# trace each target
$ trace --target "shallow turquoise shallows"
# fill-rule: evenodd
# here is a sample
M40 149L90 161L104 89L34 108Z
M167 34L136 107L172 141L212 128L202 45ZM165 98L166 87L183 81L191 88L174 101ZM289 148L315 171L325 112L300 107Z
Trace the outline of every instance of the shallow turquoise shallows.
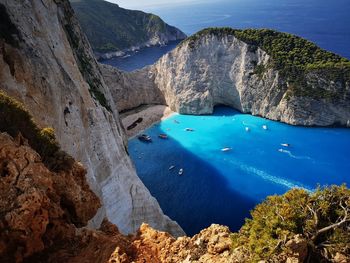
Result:
M344 184L350 185L350 129L326 128L310 128L296 127L241 113L226 107L217 107L214 114L209 116L193 116L176 114L144 132L153 138L153 143L143 143L136 138L129 140L129 150L140 178L159 202L164 212L181 225L187 234L192 235L213 223L228 225L232 231L238 230L253 207L268 195L281 194L294 187L299 187L311 191L319 185ZM170 137L166 140L158 138L159 133L165 133ZM179 169L183 169L183 174L179 175ZM186 131L187 127L195 131ZM227 147L229 151L221 151ZM176 167L169 170L172 165Z

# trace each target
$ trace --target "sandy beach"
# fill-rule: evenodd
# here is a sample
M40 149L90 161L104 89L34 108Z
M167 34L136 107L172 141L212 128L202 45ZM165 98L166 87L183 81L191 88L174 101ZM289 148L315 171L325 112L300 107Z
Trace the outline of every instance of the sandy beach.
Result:
M146 106L142 106L130 111L120 114L121 119L126 131L128 138L130 138L134 136L153 125L153 124L171 116L174 112L170 110L170 108L166 106L162 105L148 105ZM131 128L133 124L135 125L135 127ZM135 121L139 120L138 122ZM136 126L135 124L134 124L136 122ZM141 120L142 117L142 122Z

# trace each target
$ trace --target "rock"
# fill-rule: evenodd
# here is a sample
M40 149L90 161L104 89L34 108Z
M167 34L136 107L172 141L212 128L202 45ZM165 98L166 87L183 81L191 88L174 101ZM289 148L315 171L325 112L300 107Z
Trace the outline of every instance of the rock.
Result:
M138 71L127 73L128 72L123 72L114 67L107 65L99 64L101 71L106 82L110 90L112 97L114 101L117 106L119 113L127 110L131 110L138 107L142 105L148 105L157 104L164 105L166 102L163 94L154 84L154 80L153 75L149 73L149 69L138 70Z
M296 262L304 262L308 255L308 244L306 240L300 235L296 235L290 240L286 243L286 247L290 253L288 253L289 259L287 259L287 262L293 263Z
M184 114L211 114L215 105L226 105L243 112L294 125L316 126L323 126L336 125L349 126L350 120L350 82L341 80L343 76L335 81L321 71L314 71L306 73L305 79L307 87L301 87L301 89L312 89L314 93L337 94L331 99L327 99L327 96L319 98L300 95L291 95L290 90L294 87L283 76L280 71L271 66L271 56L259 47L242 41L230 33L217 34L201 34L195 41L185 41L172 51L165 55L153 65L126 75L108 70L103 70L103 74L107 76L107 83L124 83L128 77L146 79L142 84L137 83L136 92L147 93L146 96L139 97L131 91L134 84L134 80L127 80L131 85L110 84L111 92L120 94L125 93L130 97L124 97L122 110L136 105L152 103L162 103L163 98L171 110ZM259 68L265 69L261 74L256 73ZM158 97L162 100L153 100ZM138 103L133 103L134 99Z
M9 135L0 133L0 165L1 169L0 186L0 256L5 262L20 261L42 251L56 241L64 238L69 240L75 236L75 227L85 226L90 218L94 216L100 206L100 202L96 196L90 189L85 180L86 170L76 162L71 170L57 174L48 170L41 161L40 156L28 146L16 143Z
M350 262L350 257L348 256L346 256L338 252L337 252L335 256L332 261L332 262L339 263L346 263Z
M30 112L40 127L50 126L54 128L58 140L63 149L83 164L87 171L86 175L89 186L101 199L103 206L99 209L97 214L90 222L90 227L98 227L105 216L117 225L121 232L126 234L135 232L144 221L157 229L165 230L177 236L185 234L178 224L164 215L159 205L137 176L133 165L127 153L127 139L119 119L118 111L111 94L101 74L89 44L81 29L68 0L18 1L0 0L1 22L10 32L2 32L0 42L0 77L1 87L8 95L21 101Z

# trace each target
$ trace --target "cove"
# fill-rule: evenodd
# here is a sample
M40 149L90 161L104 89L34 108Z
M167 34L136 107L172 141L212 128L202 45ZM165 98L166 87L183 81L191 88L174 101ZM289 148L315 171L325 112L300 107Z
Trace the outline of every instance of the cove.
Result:
M239 112L227 107L216 107L213 115L197 116L176 114L144 131L153 138L153 143L144 143L135 138L129 140L129 152L134 162L139 176L151 193L158 201L165 214L179 223L188 235L193 235L213 223L228 225L231 231L237 231L242 225L250 210L269 195L282 194L295 186L311 191L319 185L344 184L350 185L350 129L340 128L318 128L296 127ZM158 138L159 133L165 133L170 137L166 140ZM233 148L225 153L221 150L226 147ZM181 176L177 173L182 168L184 172ZM191 127L194 131L184 131ZM288 142L289 147L281 146ZM171 165L174 169L168 170ZM267 130L262 128L267 125ZM245 131L248 126L249 132Z

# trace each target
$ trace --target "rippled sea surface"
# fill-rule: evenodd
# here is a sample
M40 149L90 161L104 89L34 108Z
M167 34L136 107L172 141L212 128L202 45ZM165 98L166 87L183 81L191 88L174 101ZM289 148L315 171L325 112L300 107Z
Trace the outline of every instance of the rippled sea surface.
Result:
M228 225L232 231L238 230L253 207L268 195L281 194L294 187L300 187L312 192L318 184L323 185L350 183L350 130L334 128L310 128L296 127L240 113L227 107L217 107L213 116L203 116L174 115L149 129L145 132L153 137L153 142L148 144L141 142L136 138L129 141L129 152L135 164L139 177L157 199L165 213L180 224L188 235L194 234L213 223ZM160 133L168 134L169 140L157 138ZM179 169L183 169L183 174L179 176ZM231 148L223 153L222 148ZM195 131L184 131L187 127ZM280 144L291 144L287 148ZM170 166L176 167L169 171Z

